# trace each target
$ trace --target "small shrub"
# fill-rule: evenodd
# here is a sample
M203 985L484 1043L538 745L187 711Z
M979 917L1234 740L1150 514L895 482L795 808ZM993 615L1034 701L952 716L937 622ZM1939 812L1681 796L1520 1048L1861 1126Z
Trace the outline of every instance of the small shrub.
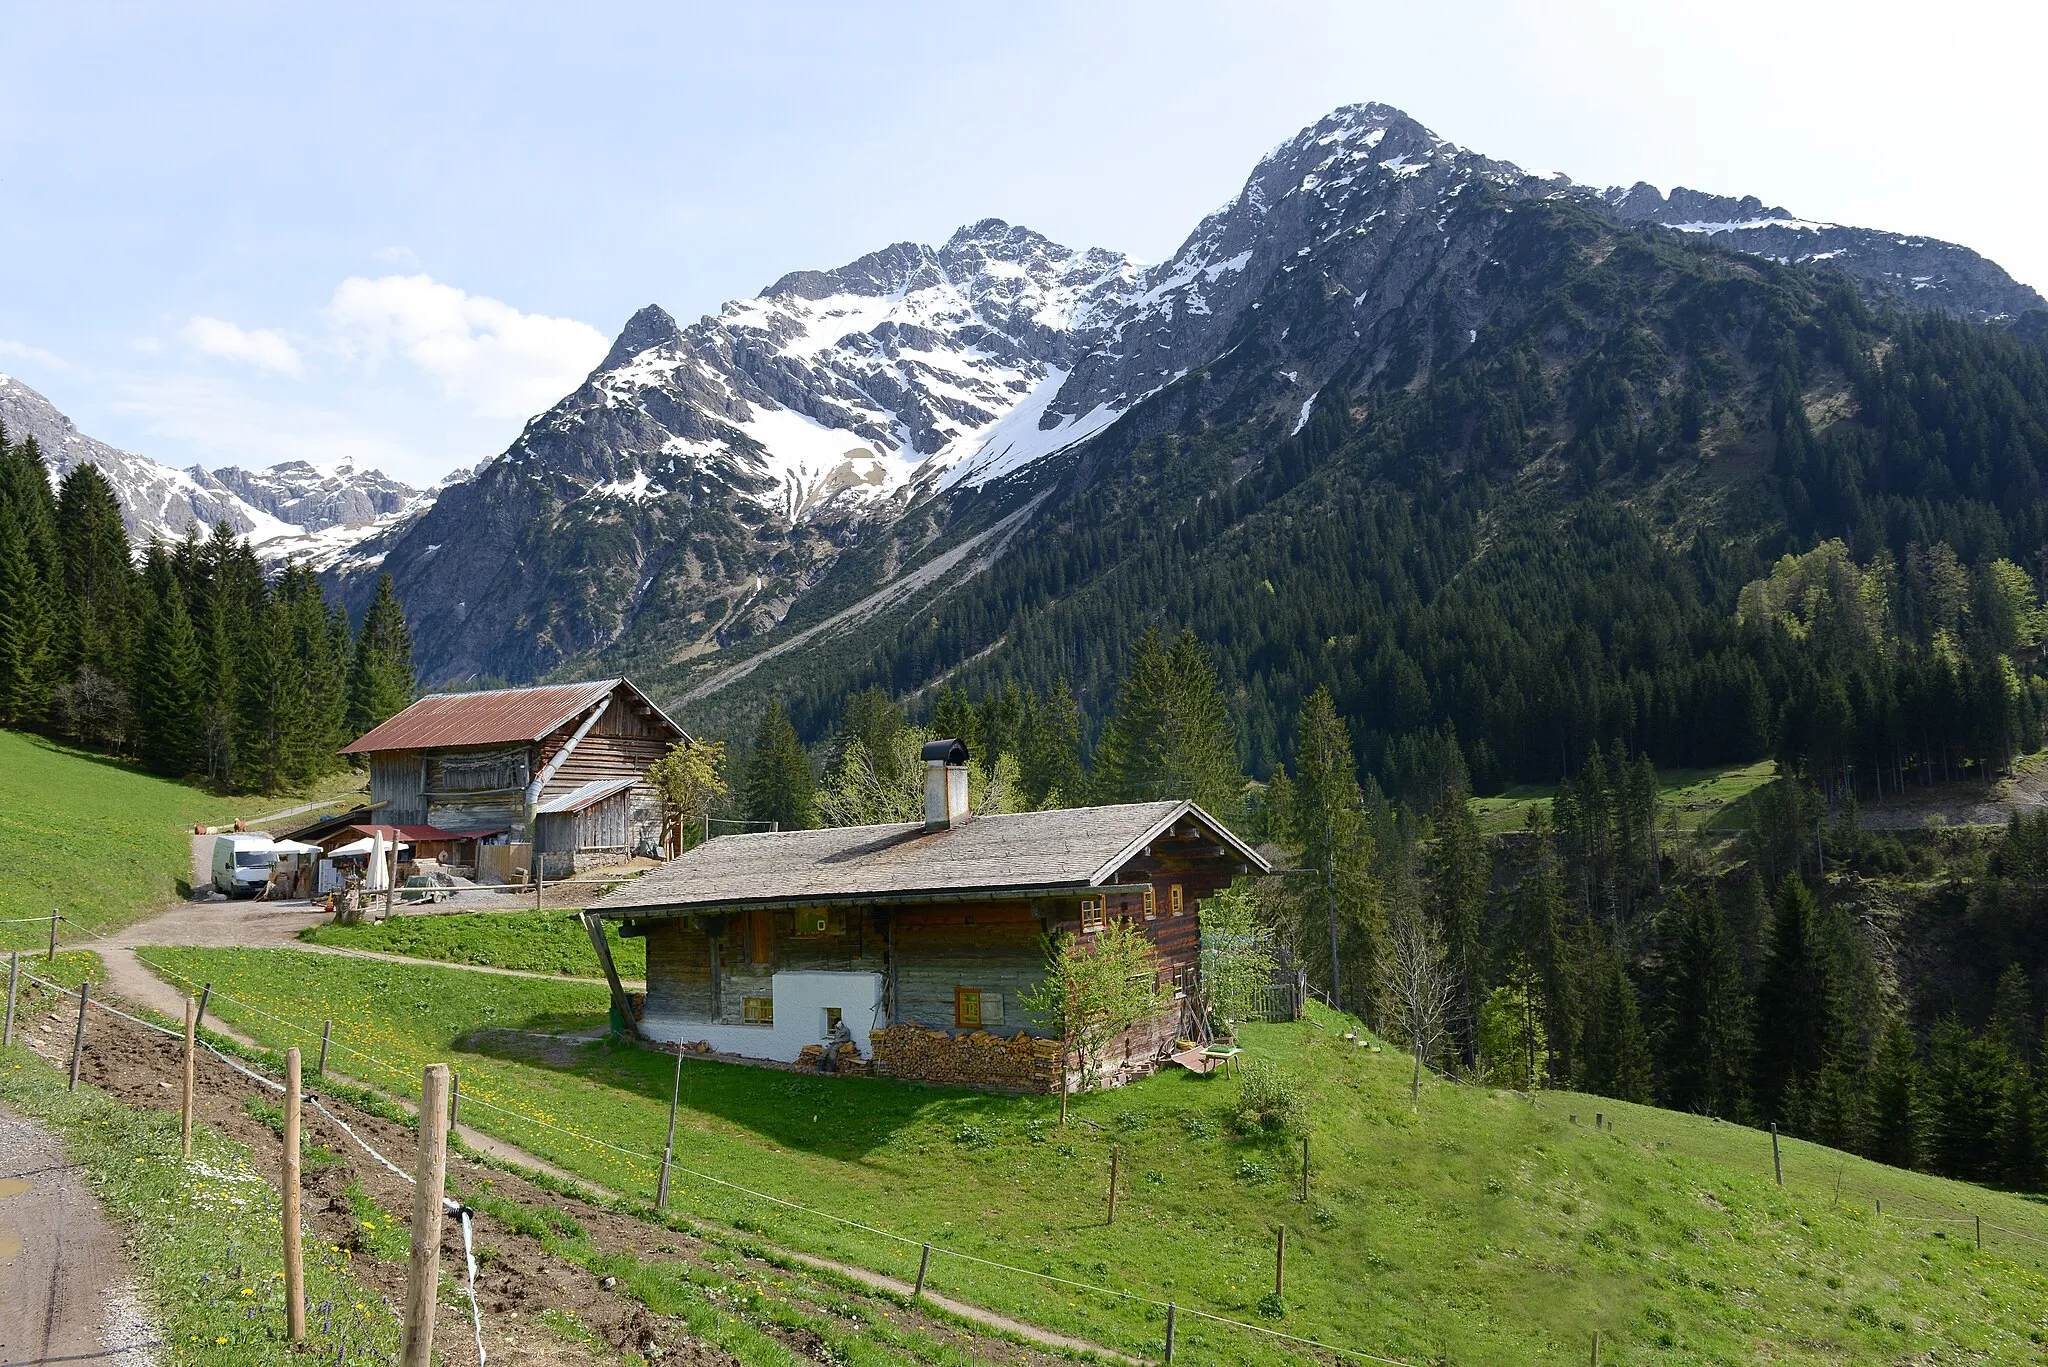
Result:
M1237 1177L1248 1182L1261 1183L1272 1180L1272 1172L1264 1163L1255 1158L1248 1157L1241 1160L1237 1169Z
M1257 1313L1264 1318L1278 1320L1285 1315L1285 1303L1278 1292L1267 1292L1256 1304Z
M1301 1088L1293 1079L1270 1064L1254 1061L1243 1066L1239 1092L1232 1118L1234 1127L1241 1133L1281 1134L1299 1129L1306 1118L1307 1099Z
M1120 1109L1111 1117L1112 1128L1121 1134L1128 1134L1147 1127L1148 1122L1146 1118L1129 1109Z
M990 1147L994 1141L984 1128L976 1124L968 1123L961 1126L955 1135L955 1142L963 1147L980 1150Z
M1215 1125L1208 1117L1192 1112L1183 1115L1180 1122L1183 1130L1187 1137L1198 1140L1212 1138L1218 1133Z

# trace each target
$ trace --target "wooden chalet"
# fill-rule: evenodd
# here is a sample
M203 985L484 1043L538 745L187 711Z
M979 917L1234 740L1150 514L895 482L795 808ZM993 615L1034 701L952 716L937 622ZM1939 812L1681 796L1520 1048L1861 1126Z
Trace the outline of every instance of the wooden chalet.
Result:
M750 1058L797 1063L825 1052L883 1074L983 1087L1049 1091L1060 1085L1061 1048L1026 1018L1018 995L1043 977L1042 933L1066 931L1087 935L1122 917L1143 930L1158 947L1162 970L1180 990L1197 972L1201 902L1243 873L1271 871L1258 854L1192 802L1173 801L972 817L967 808L967 751L956 741L926 746L926 819L923 823L719 836L591 904L591 917L618 921L622 936L646 938L648 990L636 1013L605 956L620 1022L648 1039ZM1147 1063L1169 1051L1180 1022L1178 1008L1130 1033L1118 1062Z
M528 857L545 877L558 878L596 864L617 862L636 853L659 854L663 836L659 797L646 779L647 769L686 734L629 681L614 679L582 683L426 696L348 745L342 753L365 757L369 769L371 810L385 827L430 829L440 836L470 839L482 845L534 843Z

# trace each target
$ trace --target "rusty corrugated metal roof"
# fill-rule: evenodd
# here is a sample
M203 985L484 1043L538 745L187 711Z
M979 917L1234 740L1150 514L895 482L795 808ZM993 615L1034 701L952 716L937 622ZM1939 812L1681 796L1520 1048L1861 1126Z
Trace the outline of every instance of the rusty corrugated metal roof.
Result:
M438 748L538 740L585 712L627 681L612 679L581 683L425 696L342 749L342 753Z

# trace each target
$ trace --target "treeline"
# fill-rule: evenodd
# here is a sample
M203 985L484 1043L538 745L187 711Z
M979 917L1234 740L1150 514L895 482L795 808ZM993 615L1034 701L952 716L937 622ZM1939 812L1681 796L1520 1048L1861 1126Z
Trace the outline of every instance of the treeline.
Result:
M1236 727L1209 656L1191 631L1170 640L1156 630L1139 637L1091 765L1084 762L1079 710L1063 680L1042 697L1013 683L976 701L958 687L940 691L919 720L877 686L847 696L816 765L780 702L766 707L751 744L741 748L727 809L732 818L786 829L922 820L924 771L917 752L929 738L960 739L969 747L971 804L977 812L1023 811L1091 804L1188 798L1240 829L1254 817L1246 799L1249 780L1237 761Z
M2048 356L2010 333L1934 318L1873 317L1852 292L1805 273L1627 238L1599 263L1570 242L1548 242L1489 298L1501 323L1428 370L1341 371L1322 392L1310 423L1283 439L1262 423L1264 389L1233 390L1237 361L1189 376L1089 448L1088 471L1057 490L997 563L878 645L850 677L904 698L950 676L981 696L1013 682L1042 696L1067 679L1091 750L1115 703L1132 623L1195 623L1240 725L1239 762L1261 780L1291 762L1294 723L1307 696L1326 686L1366 768L1390 794L1427 809L1458 767L1481 793L1573 774L1586 752L1616 743L1667 768L1782 758L1835 791L1876 799L1907 785L1996 771L2042 729L2037 585L2048 549L2041 481L2048 466ZM1805 561L1833 537L1845 562L1887 586L1864 635L1802 630L1800 605L1756 616L1741 607L1746 586L1780 580L1782 555ZM800 681L789 696L793 722L809 741L830 735L850 680L838 673Z
M92 465L74 466L53 493L35 439L12 443L0 431L0 725L48 732L83 745L134 756L152 771L171 777L204 776L228 787L269 793L296 788L342 766L339 746L407 705L415 692L410 637L387 575L357 634L340 607L327 601L312 570L293 564L268 577L248 544L220 523L203 541L194 527L175 545L152 541L138 567L113 488Z

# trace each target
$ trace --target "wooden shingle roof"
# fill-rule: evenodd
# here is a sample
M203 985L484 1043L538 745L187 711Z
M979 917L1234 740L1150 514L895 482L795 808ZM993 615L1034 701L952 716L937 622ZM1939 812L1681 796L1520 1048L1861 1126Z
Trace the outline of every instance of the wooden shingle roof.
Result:
M782 904L796 905L1012 892L1043 895L1111 884L1128 861L1179 823L1192 822L1252 871L1269 872L1266 861L1200 808L1187 801L1145 803L980 816L948 829L929 831L918 823L716 837L592 903L589 910L612 915Z

